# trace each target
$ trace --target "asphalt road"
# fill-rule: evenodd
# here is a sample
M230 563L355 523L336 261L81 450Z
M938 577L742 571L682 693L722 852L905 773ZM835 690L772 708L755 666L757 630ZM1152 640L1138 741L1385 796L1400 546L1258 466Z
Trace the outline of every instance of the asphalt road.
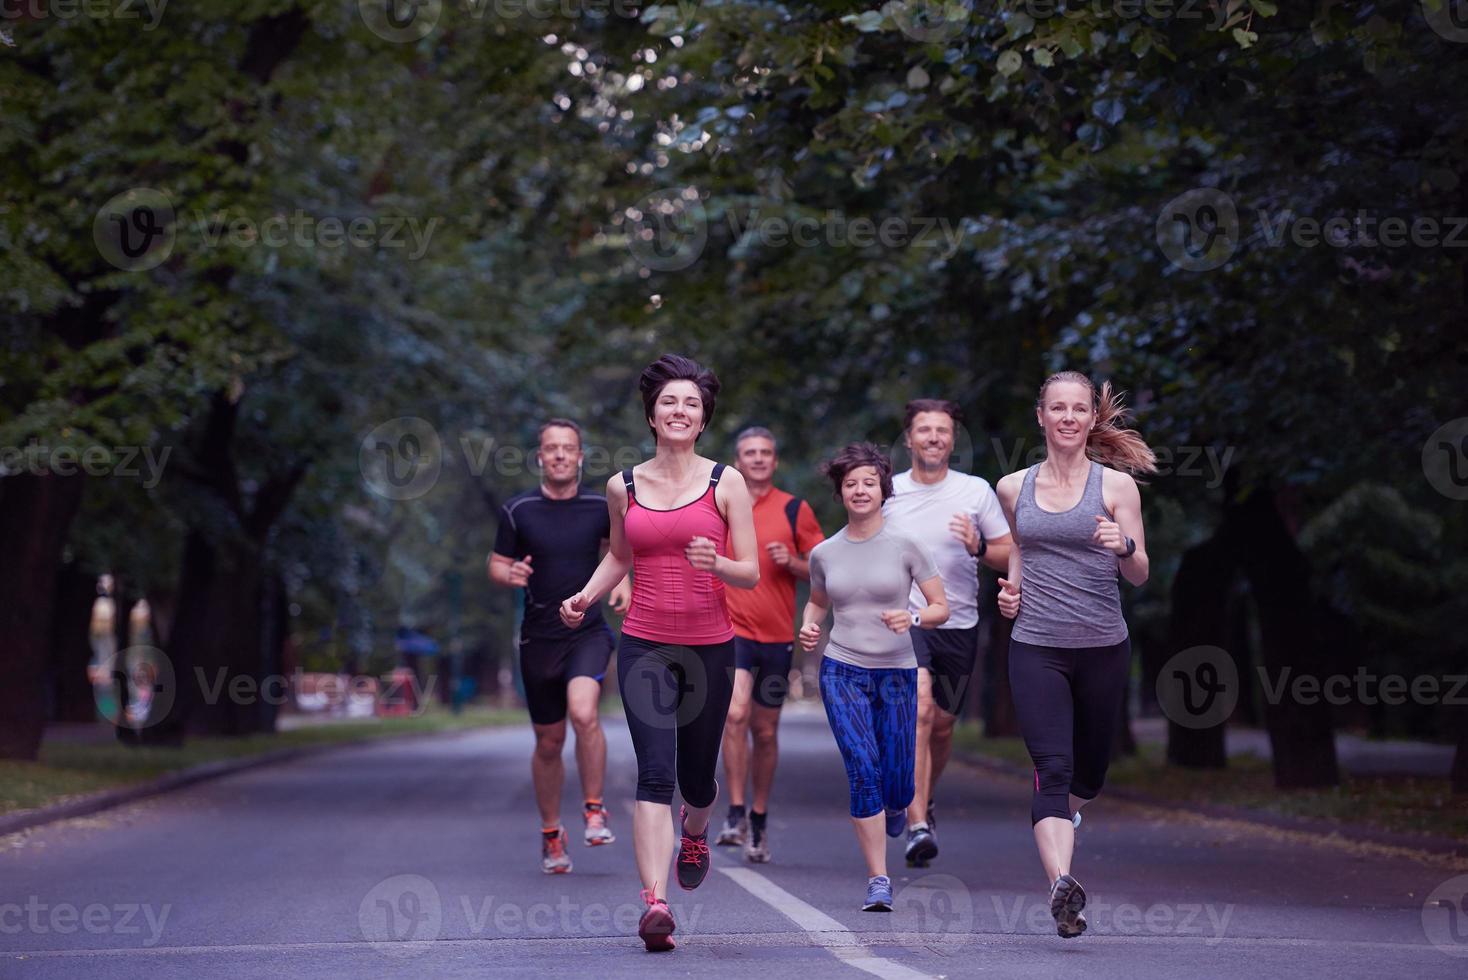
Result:
M679 950L647 955L634 935L640 904L629 839L634 763L624 723L609 718L609 792L618 843L594 850L579 844L579 815L567 804L576 870L566 877L541 874L528 764L529 728L511 728L355 747L238 774L124 808L0 839L0 978L263 978L467 978L537 976L861 977L1277 977L1282 975L1456 977L1468 976L1468 869L1101 799L1087 810L1075 871L1091 896L1089 933L1071 942L1055 937L1029 829L1026 782L955 766L939 790L940 856L928 870L907 870L892 844L895 913L861 913L865 876L846 816L846 782L823 716L808 709L787 712L771 827L774 863L747 867L731 849L716 849L713 871L700 890L672 894Z

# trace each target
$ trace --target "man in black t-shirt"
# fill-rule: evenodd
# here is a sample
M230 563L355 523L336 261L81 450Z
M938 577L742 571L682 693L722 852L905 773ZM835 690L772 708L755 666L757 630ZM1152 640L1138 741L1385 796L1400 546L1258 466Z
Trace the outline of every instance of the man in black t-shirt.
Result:
M608 541L610 525L606 499L579 486L583 457L579 426L567 419L551 419L541 427L537 460L543 476L540 487L512 497L503 507L488 572L495 585L525 589L525 607L520 633L520 666L536 742L532 763L532 778L542 821L542 869L549 874L570 872L572 865L559 815L567 714L576 733L576 758L584 796L585 841L588 846L613 843L602 795L607 747L597 711L602 682L615 644L599 607L588 610L584 622L573 631L560 622L559 604L580 590L597 566ZM608 597L614 610L622 614L630 603L630 587L625 578Z

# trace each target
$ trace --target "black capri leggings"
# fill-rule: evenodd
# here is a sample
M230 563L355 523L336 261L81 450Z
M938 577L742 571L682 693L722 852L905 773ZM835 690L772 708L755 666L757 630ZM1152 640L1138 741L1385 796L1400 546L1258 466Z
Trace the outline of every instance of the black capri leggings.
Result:
M1068 793L1087 800L1095 798L1103 785L1122 708L1130 662L1129 638L1113 646L1085 648L1046 647L1011 640L1009 654L1010 682L1018 720L1035 772L1031 824L1049 816L1071 820Z
M688 806L700 808L713 804L717 790L715 775L724 726L732 694L735 665L735 645L732 639L718 644L691 646L658 643L623 633L618 651L618 683L638 764L637 800L671 805L676 784Z

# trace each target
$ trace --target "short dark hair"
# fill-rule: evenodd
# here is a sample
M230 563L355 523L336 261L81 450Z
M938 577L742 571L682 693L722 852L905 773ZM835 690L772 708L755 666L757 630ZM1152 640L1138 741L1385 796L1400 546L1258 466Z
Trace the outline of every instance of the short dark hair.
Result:
M909 401L905 407L904 431L909 431L917 415L924 412L940 412L948 414L956 426L962 422L962 410L957 403L947 399L931 398L920 398Z
M841 487L848 473L857 468L871 466L877 470L883 502L893 496L892 465L889 457L882 449L870 442L848 444L832 458L821 465L820 471L831 479L833 484L833 494L837 500L841 500Z
M582 443L582 432L580 426L574 421L566 418L554 417L547 420L540 425L538 432L537 445L542 441L546 430L553 427L562 427L569 428L576 432L578 445Z
M720 383L715 374L692 359L678 354L664 354L643 369L639 379L639 387L644 405L645 417L651 430L656 433L652 423L655 404L662 391L669 383L682 380L691 382L698 388L703 408L704 424L706 429L714 414Z

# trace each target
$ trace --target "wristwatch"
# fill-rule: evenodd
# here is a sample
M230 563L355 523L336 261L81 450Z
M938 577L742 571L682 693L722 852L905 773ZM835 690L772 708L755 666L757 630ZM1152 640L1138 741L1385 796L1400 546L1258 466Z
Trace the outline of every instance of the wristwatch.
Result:
M920 613L916 612L911 613L912 625L915 627L921 627L921 618Z
M987 540L982 531L979 531L980 543L977 551L973 557L982 558L985 554L987 550Z
M1126 550L1119 556L1124 559L1130 557L1135 553L1136 547L1136 541L1129 536L1125 536Z

